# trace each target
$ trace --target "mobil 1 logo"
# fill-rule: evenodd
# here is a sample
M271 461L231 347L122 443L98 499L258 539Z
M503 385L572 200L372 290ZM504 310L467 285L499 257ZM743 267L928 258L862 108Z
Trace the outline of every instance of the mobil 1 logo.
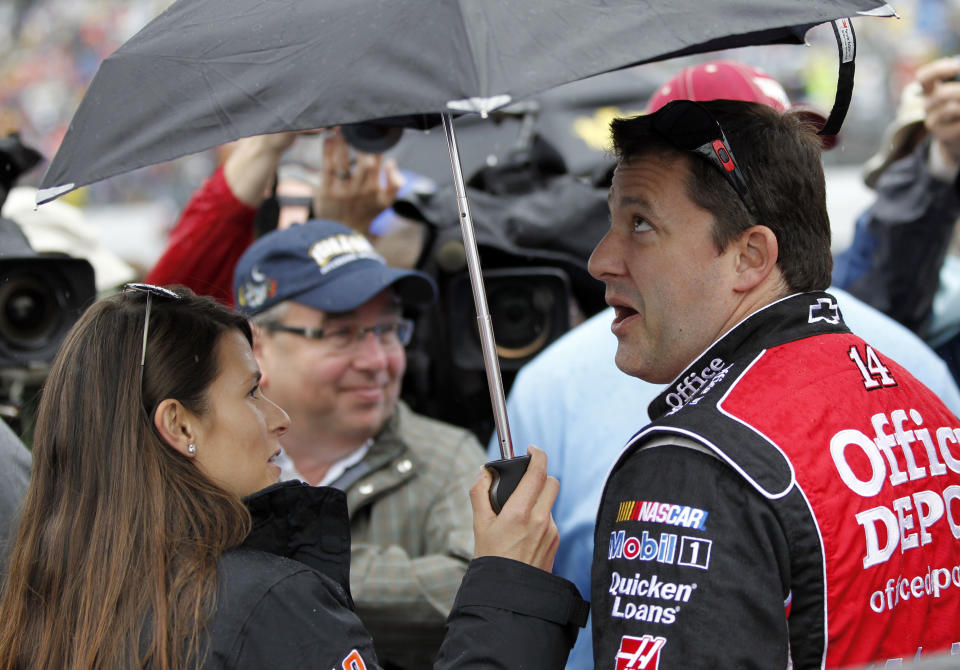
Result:
M611 532L608 554L608 560L620 559L644 561L651 561L662 564L692 567L706 570L709 566L712 541L707 539L671 533L661 533L657 534L644 530L639 536L627 535L624 530Z

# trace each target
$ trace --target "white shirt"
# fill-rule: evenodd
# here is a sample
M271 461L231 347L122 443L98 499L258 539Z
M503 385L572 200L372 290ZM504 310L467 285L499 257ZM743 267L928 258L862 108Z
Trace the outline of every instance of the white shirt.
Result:
M369 439L359 448L332 464L327 471L325 475L316 486L325 486L339 478L347 469L361 461L373 444L373 440ZM304 476L299 473L293 462L282 448L280 453L274 461L282 470L278 481L298 480L310 483Z

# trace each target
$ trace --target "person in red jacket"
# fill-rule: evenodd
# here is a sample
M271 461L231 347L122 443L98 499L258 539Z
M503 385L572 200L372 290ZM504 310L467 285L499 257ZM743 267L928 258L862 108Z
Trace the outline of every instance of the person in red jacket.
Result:
M209 295L228 306L233 306L232 283L236 262L253 241L258 211L270 195L282 157L302 133L289 132L240 139L222 166L193 194L170 235L167 247L145 280L156 285L182 284L200 294ZM402 177L395 163L377 154L359 154L352 161L348 146L339 131L330 131L324 139L322 168L307 189L313 189L312 204L313 217L338 221L366 235L376 215L393 203L402 184ZM301 205L305 181L292 179L277 184L277 196L281 203L286 195L297 203L290 208L304 215L307 209ZM281 228L295 222L301 223L308 218L289 217L281 210L277 226Z

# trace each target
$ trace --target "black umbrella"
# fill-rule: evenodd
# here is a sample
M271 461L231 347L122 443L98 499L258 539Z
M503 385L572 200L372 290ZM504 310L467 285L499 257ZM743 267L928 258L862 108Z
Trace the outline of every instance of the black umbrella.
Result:
M104 60L75 115L63 143L43 178L41 199L115 175L258 134L316 128L395 116L404 125L422 128L440 123L437 113L488 112L555 86L631 65L690 54L757 44L800 43L809 27L843 17L866 13L892 13L882 0L522 0L474 1L434 0L179 0Z
M607 73L560 86L491 113L484 119L477 115L461 116L456 123L457 140L460 146L463 172L469 178L480 170L512 162L528 150L535 137L540 137L555 148L570 174L587 176L614 161L609 149L609 122L615 116L630 116L642 113L650 97L661 84L675 73L677 68L661 63L653 63ZM385 148L386 154L394 158L406 170L429 177L439 185L451 181L445 141L441 134L411 131L402 134L394 146Z
M103 62L72 121L63 143L42 180L39 203L100 179L254 135L384 119L397 124L423 128L443 122L453 170L499 438L504 454L512 455L497 359L464 190L452 114L474 112L482 115L551 87L627 66L689 54L757 44L800 43L808 27L851 15L893 15L883 0L527 0L303 0L179 0Z

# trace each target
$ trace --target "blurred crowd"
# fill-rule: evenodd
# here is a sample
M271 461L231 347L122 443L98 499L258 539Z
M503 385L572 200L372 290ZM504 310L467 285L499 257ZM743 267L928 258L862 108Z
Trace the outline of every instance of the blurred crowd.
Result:
M759 574L776 586L744 598L758 612L757 622L780 622L790 618L788 645L783 630L760 627L752 642L771 642L770 657L826 658L826 641L801 634L804 626L824 632L827 593L847 587L833 579L839 561L858 563L861 557L826 556L810 571L825 583L794 572L797 558L816 554L808 547L839 546L839 535L808 524L806 503L758 489L769 501L727 507L726 492L708 500L690 483L702 467L704 490L713 490L713 455L694 429L712 398L740 383L724 379L722 354L747 362L748 344L760 350L783 345L765 330L793 318L810 333L783 340L799 351L806 339L832 343L865 332L872 345L845 339L831 355L853 371L852 391L865 408L895 392L866 393L879 385L897 389L892 373L933 424L945 465L938 463L918 412L910 409L914 431L903 432L905 410L890 410L897 433L886 434L873 412L876 448L884 451L895 476L894 441L906 454L923 441L933 475L960 477L960 462L941 439L960 408L960 266L955 223L960 220L960 0L905 0L896 4L900 20L859 21L857 79L851 108L836 149L823 153L809 133L810 119L796 121L786 112L793 102L822 121L835 98L838 46L828 26L808 34L809 46L742 49L639 67L636 82L636 106L550 111L564 105L552 91L512 120L534 122L520 150L462 124L466 144L473 138L487 150L466 156L469 200L473 209L491 309L500 326L497 349L512 413L515 443L543 445L550 460L538 448L513 508L499 518L488 507L489 473L470 488L483 459L480 443L490 438L490 459L498 458L466 281L466 258L450 186L445 183L449 165L419 149L410 132L386 153L364 153L341 129L269 134L92 184L38 210L31 206L44 161L19 179L2 212L23 230L2 239L22 245L24 252L0 257L67 250L90 260L89 302L141 277L151 284L128 284L121 293L100 301L79 321L53 365L38 418L25 530L13 546L12 576L0 612L28 619L36 569L31 552L46 525L55 526L74 503L53 484L63 478L55 466L76 450L77 458L119 466L95 470L104 481L74 487L83 497L79 506L103 504L101 493L117 482L131 507L176 497L162 487L150 488L128 474L141 465L122 461L139 450L121 450L132 439L165 467L160 478L183 483L184 503L179 508L192 512L168 522L170 534L144 554L182 551L176 526L210 506L234 535L214 538L224 550L189 559L205 568L187 580L195 586L197 603L215 570L244 586L227 590L222 606L211 607L211 659L231 650L234 612L266 582L259 572L284 570L262 556L268 552L305 563L331 579L273 591L273 581L262 601L316 614L315 588L326 602L320 610L340 627L321 626L341 668L361 668L375 646L383 668L426 668L439 653L439 668L471 637L463 611L488 606L487 597L497 582L505 592L489 599L531 631L528 637L560 651L541 666L559 667L572 641L573 624L583 625L588 612L563 581L542 574L551 571L593 596L596 636L583 632L573 650L569 670L591 667L593 657L625 658L624 640L650 643L658 656L668 639L623 636L618 618L660 624L660 614L623 616L616 586L621 573L604 574L612 561L636 558L622 532L618 556L614 522L670 523L696 533L692 558L676 559L666 543L643 560L659 562L658 575L674 575L664 588L681 594L689 569L707 570L715 547L713 574L737 586L733 591L747 593L739 563L720 564L720 513L803 518L804 540L744 531L745 556L762 553L755 546L775 546ZM0 8L0 136L19 137L49 159L101 60L169 4L167 0L102 0L81 5L66 0L17 0ZM657 256L641 244L618 244L618 237L649 239L661 214L629 209L676 188L677 202L686 197L687 171L706 193L727 189L724 178L739 196L732 221L757 219L746 231L737 230L735 239L750 239L736 272L759 278L745 289L730 290L739 299L749 293L747 315L724 315L725 329L716 340L706 327L697 336L662 341L663 349L648 357L665 370L626 369L613 341L657 317L658 298L668 327L685 306L703 322L712 294L722 297L725 283L704 281L701 290L673 295L661 276L674 277L679 285L713 262L713 246L683 270L668 258L656 266ZM780 187L779 174L806 164L808 173L796 178L823 190L822 166L858 165L874 170L866 181L876 200L856 220L856 238L846 254L835 257L830 287L830 224L820 191L804 203L803 192ZM153 257L115 258L103 245L104 230L94 212L159 203L163 229ZM617 198L646 181L628 172L651 156L617 146L617 170L604 142L609 141L609 117L647 115L619 123L620 132L650 133L678 156L693 152L708 158L688 163L663 161L656 172L657 194ZM256 656L283 644L298 654L315 626L313 614L282 624L278 612L259 610L259 633L236 633L251 642L244 652L256 668ZM919 489L914 495L922 532L942 517L945 505L952 535L923 551L956 563L958 531L950 510L960 486L944 488L943 503ZM772 127L789 117L800 158L768 165L772 151L752 144L754 129L743 120L754 115ZM851 644L828 630L834 652L827 665L905 653L874 630L876 638ZM290 550L285 533L307 523L309 536L352 536L352 556L337 548L338 561L317 560L329 547ZM217 399L213 413L180 390L181 380L167 379L157 369L192 377L188 365L213 350L223 370L199 372L197 395ZM826 354L811 356L823 368L797 387L823 425L836 408L822 404L824 393L810 391L837 368L826 370ZM691 148L668 132L677 109L700 115L696 130L720 130ZM825 490L837 481L832 469L801 461L804 449L783 456L790 462L790 487L814 471L828 483L810 490ZM630 436L645 423L642 408L648 406L655 425L668 425L667 416L696 438ZM118 512L116 523L89 516L94 546L113 546L95 534L130 524L130 538L144 519ZM781 258L799 265L822 261L817 278L796 284L779 278ZM677 522L638 515L623 518L624 506L650 504L688 515ZM78 416L117 416L110 439L71 423ZM714 164L708 147L721 143L734 163L724 130L736 141L742 167ZM544 592L538 612L562 610L563 621L528 611L519 583ZM101 613L117 640L152 632ZM124 590L169 567L160 560L125 574ZM753 318L760 342L724 343L726 335ZM814 253L789 246L784 230L803 230L816 242ZM925 637L908 635L911 652L926 640L943 649L955 625ZM867 528L867 557L886 564L896 539L881 551ZM2 376L4 394L24 396L20 376ZM534 514L516 512L553 508L554 519L532 531ZM711 96L691 82L722 79L725 94ZM0 635L0 666L20 641ZM856 495L865 496L852 482L864 484L837 462L840 476ZM51 397L78 397L71 411L57 411ZM883 591L867 594L874 613L883 615ZM170 632L194 646L202 639L197 630ZM723 620L728 598L717 595L713 620ZM630 438L642 446L618 462L621 446ZM72 374L76 365L103 372L87 380ZM725 172L753 174L752 191ZM619 595L643 596L625 576ZM529 564L468 562L474 555ZM99 559L81 552L70 560L83 567ZM607 480L624 493L602 495L598 484ZM734 635L723 641L735 655L745 646ZM116 332L124 339L114 348L98 332ZM702 594L683 611L707 611ZM891 502L905 530L903 497ZM18 464L16 486L27 486L25 463ZM50 437L70 430L80 446ZM907 458L912 484L925 475ZM150 603L130 604L132 622ZM678 655L681 625L669 629ZM193 467L231 495L194 476ZM527 536L522 552L511 547L514 538ZM604 164L590 165L589 151L603 156ZM96 594L99 586L93 577L83 593ZM703 423L725 440L715 419ZM317 506L309 520L299 515L305 506ZM239 513L234 498L245 500L249 513ZM716 98L736 98L745 102L716 104ZM338 522L322 529L313 526L318 520ZM659 386L672 378L675 394ZM707 351L686 370L695 351ZM207 650L187 646L187 657ZM673 460L655 460L672 448ZM166 630L155 631L158 650ZM74 544L63 536L65 556ZM902 530L903 552L912 548ZM130 650L106 649L120 658ZM548 122L565 126L553 135ZM784 444L803 443L785 434ZM905 605L896 614L904 622Z
M55 153L72 116L100 61L171 3L167 0L93 0L77 3L66 0L13 0L0 6L0 63L0 136L17 129L28 143L49 158ZM859 21L856 25L859 43L856 85L841 150L828 157L833 162L858 163L871 154L885 125L890 121L900 92L919 65L937 56L957 52L960 32L960 3L955 0L903 0L893 3L901 20ZM803 100L827 109L832 103L835 83L836 45L829 28L820 27L809 34L810 47L802 51L793 47L749 48L724 55L764 69L781 82L793 100ZM218 156L208 153L145 169L89 187L68 197L76 204L123 203L172 199L174 210L183 205L195 185L218 162ZM707 57L703 56L642 67L662 73ZM650 91L639 91L638 100L643 102ZM31 178L38 181L42 167Z
M0 47L0 136L18 130L25 141L49 159L54 154L85 91L102 60L170 4L169 0L100 0L78 3L67 0L15 0L0 6ZM98 185L73 197L74 204L131 202L181 197L181 201L189 195L190 186L180 184L192 177L201 179L209 167L210 157L199 157L174 165L160 165L146 170L132 178ZM42 166L33 177L38 181Z

